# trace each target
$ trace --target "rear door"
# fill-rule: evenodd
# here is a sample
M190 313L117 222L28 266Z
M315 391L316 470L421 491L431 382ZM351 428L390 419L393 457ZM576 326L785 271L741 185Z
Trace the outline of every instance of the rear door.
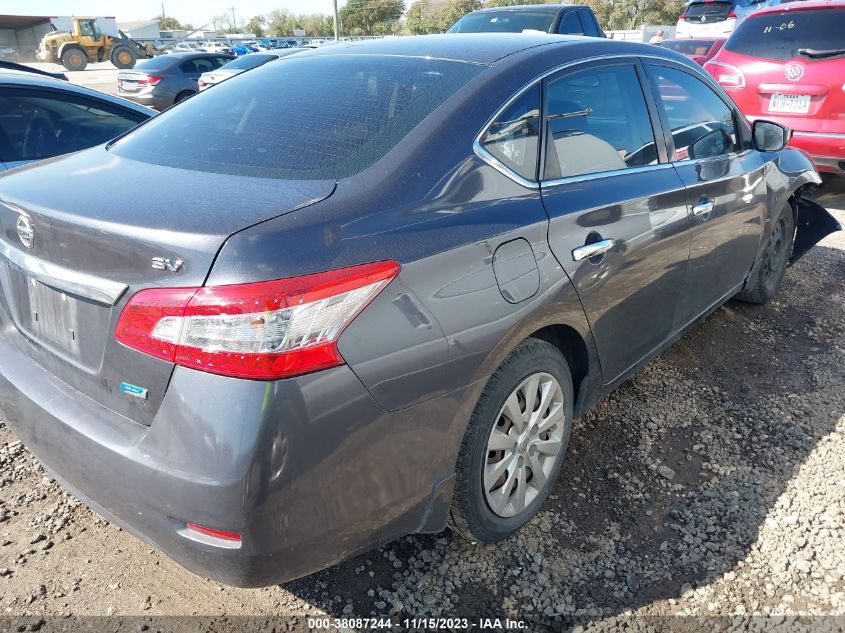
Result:
M752 265L766 216L766 183L763 175L764 161L758 153L750 150L748 139L744 139L739 115L731 104L688 68L656 62L649 62L649 70L664 129L671 131L667 136L671 162L686 187L686 199L691 211L691 250L686 290L679 309L679 325L683 326L739 288Z
M550 218L549 239L553 252L575 286L592 328L607 382L612 382L665 342L674 330L676 308L682 293L689 253L689 221L683 184L669 163L652 96L641 87L645 69L634 59L585 64L550 77L544 87L544 134L542 199Z

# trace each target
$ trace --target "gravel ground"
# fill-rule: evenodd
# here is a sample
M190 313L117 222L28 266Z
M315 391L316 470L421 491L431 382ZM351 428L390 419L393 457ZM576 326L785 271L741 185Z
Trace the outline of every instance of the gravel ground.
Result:
M235 590L194 576L144 544L97 517L53 482L0 421L0 614L40 619L52 615L330 615L335 617L381 615L507 616L524 620L529 630L558 630L578 624L589 630L610 630L667 616L723 616L723 630L764 630L777 623L799 630L845 629L845 232L828 237L787 273L779 298L764 308L731 301L576 423L569 455L555 492L544 511L516 536L497 546L474 545L449 534L409 537L303 580L260 590ZM823 202L845 209L845 186L840 181Z

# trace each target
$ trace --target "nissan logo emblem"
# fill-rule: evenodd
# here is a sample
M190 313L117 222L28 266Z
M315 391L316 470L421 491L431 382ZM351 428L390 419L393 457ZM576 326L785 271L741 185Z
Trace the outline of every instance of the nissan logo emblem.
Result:
M17 221L16 228L19 239L24 246L29 249L33 249L35 242L35 233L31 220L25 216L20 216Z

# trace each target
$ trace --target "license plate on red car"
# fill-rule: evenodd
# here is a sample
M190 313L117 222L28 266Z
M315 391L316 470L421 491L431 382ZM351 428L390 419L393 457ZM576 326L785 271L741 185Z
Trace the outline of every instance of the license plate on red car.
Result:
M809 112L811 97L807 95L781 94L773 94L770 100L769 108L769 112L790 113L805 114Z

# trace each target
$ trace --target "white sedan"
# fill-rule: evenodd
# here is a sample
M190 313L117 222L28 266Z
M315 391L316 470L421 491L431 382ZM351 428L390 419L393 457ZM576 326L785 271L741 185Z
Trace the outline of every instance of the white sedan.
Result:
M199 90L203 91L223 81L248 70L255 68L269 62L301 51L301 49L282 49L248 54L233 60L230 62L213 71L206 72L201 75L198 81Z

